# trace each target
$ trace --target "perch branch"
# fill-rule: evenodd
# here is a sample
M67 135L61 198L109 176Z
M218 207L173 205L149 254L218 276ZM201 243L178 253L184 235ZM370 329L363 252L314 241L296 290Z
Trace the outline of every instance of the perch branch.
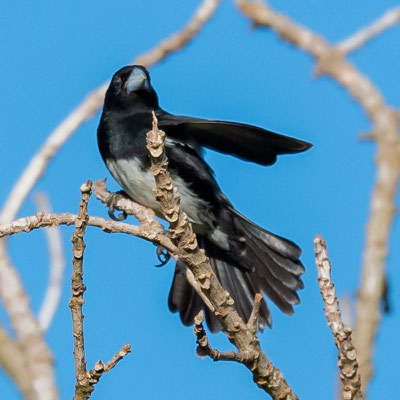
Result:
M253 330L248 327L240 317L234 307L234 302L228 292L224 290L211 268L208 259L203 251L198 247L197 240L192 228L180 206L180 198L167 170L168 162L164 150L164 133L158 129L155 114L153 114L153 128L147 135L147 146L151 160L151 168L156 183L155 196L161 207L165 219L169 222L171 237L177 247L179 259L191 270L203 293L208 298L214 309L214 314L223 327L229 339L237 348L241 354L253 354L252 360L244 360L243 364L252 372L254 380L259 387L277 400L284 400L298 399L279 370L273 366L261 349L258 339Z
M50 267L49 280L43 302L40 310L38 316L39 323L43 331L46 331L49 327L57 309L60 301L65 267L65 260L62 239L59 229L57 227L45 230L50 259ZM44 194L38 194L36 197L36 202L38 210L47 213L51 213L51 207L47 198Z
M377 330L381 318L380 305L384 290L386 260L388 251L388 241L392 226L395 213L395 198L398 188L400 172L400 146L398 130L399 121L395 111L386 104L381 94L368 78L355 69L345 58L341 50L332 46L324 39L307 28L296 23L287 17L272 10L268 3L237 0L238 5L242 12L246 15L257 25L270 27L283 39L304 50L317 60L317 73L328 75L342 85L351 95L355 100L359 102L372 122L372 130L377 146L377 153L376 158L377 170L374 188L370 205L370 214L367 226L366 242L364 251L360 285L358 293L356 325L354 333L354 342L357 350L360 371L364 393L372 376L373 371L372 362L372 353Z
M361 391L361 379L358 371L358 367L356 351L352 343L351 335L352 331L350 327L343 324L339 307L339 303L336 294L330 275L331 271L331 264L328 255L326 243L319 233L314 240L316 261L318 276L318 282L325 306L324 310L328 321L328 325L331 329L338 352L338 365L340 369L340 377L342 384L342 395L344 400L361 400L364 398Z
M8 224L0 224L0 238L24 232L29 233L30 231L44 227L53 227L63 225L71 225L76 223L78 216L70 213L55 213L45 214L40 212L34 215L19 219ZM146 240L151 241L167 249L172 254L176 254L177 249L172 243L170 239L166 236L161 234L155 234L150 230L133 225L109 220L99 217L91 216L88 220L87 225L100 228L107 233L123 233L142 238Z
M106 204L111 195L114 196L113 203L115 209L124 212L128 215L134 215L140 222L139 231L146 232L146 236L151 241L151 233L165 234L164 228L158 221L153 210L136 203L126 195L118 193L110 193L105 186L105 180L98 180L93 185L93 189L97 198L101 201ZM205 296L190 270L186 268L186 275L189 282L208 307L213 312L214 308ZM167 249L172 257L176 258L176 249L172 250L167 248ZM159 243L153 242L155 244Z
M105 179L94 182L93 187L94 192L97 199L106 204L111 196L113 196L113 205L116 210L125 212L128 215L132 215L137 218L142 229L147 229L156 233L164 233L164 229L161 224L157 220L154 211L135 202L130 198L128 196L121 193L111 193L106 189Z

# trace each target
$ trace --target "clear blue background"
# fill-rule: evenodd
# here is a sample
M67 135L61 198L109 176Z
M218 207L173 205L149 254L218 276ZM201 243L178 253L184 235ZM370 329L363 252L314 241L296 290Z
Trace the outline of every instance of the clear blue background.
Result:
M214 18L187 48L151 69L152 80L164 109L174 113L252 123L312 142L315 146L308 153L281 157L274 167L264 168L209 151L206 158L214 169L221 187L240 211L267 229L296 241L304 250L303 261L307 269L301 303L293 317L284 316L273 306L274 327L260 336L263 348L302 399L331 399L337 388L336 350L323 313L314 264L313 238L319 231L326 237L333 266L333 276L338 294L354 303L359 277L365 227L374 175L375 144L358 140L358 134L370 130L370 123L361 109L335 82L327 78L313 79L314 62L305 54L282 41L266 29L252 30L247 19L240 14L230 1L224 1ZM113 72L181 27L188 20L199 1L62 1L3 1L0 7L0 109L0 189L2 202L28 161L51 131L89 91L111 77ZM152 266L157 263L154 246L144 241L121 235L107 235L92 227L86 235L85 280L87 287L84 324L88 367L100 358L106 362L126 341L132 343L133 352L114 369L102 378L93 395L94 399L126 398L149 399L224 399L263 399L266 395L254 385L250 373L241 365L203 360L195 356L195 339L191 329L182 326L177 315L170 314L167 308L167 297L173 272L173 262L160 270ZM94 180L109 176L97 151L96 135L99 113L64 146L35 190L48 192L55 212L78 211L80 184L89 178ZM334 42L341 40L395 5L395 1L276 1L272 2L275 7ZM375 359L376 373L370 391L370 399L391 398L398 390L399 280L399 225L397 220L391 237L388 271L393 312L383 318L378 334ZM350 56L351 61L379 87L390 105L399 107L400 27L395 27ZM39 311L47 281L48 258L43 231L10 239L11 254L29 292L33 308ZM74 387L71 322L68 306L71 266L68 262L62 301L47 337L55 356L58 382L63 400L72 398ZM19 399L18 392L5 375L0 373L0 390L2 399ZM231 349L224 334L210 335L212 345L221 350ZM107 216L106 209L93 198L89 204L92 215ZM62 227L67 260L71 259L70 228ZM36 212L31 195L19 215L24 216ZM117 185L109 178L109 186L116 191ZM1 323L8 324L5 314L1 313Z

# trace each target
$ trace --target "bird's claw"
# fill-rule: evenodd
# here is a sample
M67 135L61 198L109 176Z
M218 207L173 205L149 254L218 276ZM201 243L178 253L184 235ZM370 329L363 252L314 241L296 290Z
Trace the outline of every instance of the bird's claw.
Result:
M167 250L160 246L157 246L157 250L156 251L158 260L160 261L160 264L155 265L157 268L165 266L168 262L171 257Z
M108 214L111 219L115 221L122 221L126 219L128 215L123 209L120 214L116 216L115 213L115 205L117 198L117 196L119 196L125 192L121 191L120 192L112 193L108 198L106 202L106 204L109 208L108 210Z

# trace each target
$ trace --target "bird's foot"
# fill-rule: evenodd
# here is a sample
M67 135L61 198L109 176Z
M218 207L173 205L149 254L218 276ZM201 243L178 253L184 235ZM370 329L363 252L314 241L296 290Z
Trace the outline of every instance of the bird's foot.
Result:
M171 257L167 250L160 246L157 246L157 250L156 251L158 260L160 261L160 264L155 265L157 268L165 266L167 264Z
M119 196L126 196L126 194L124 191L120 191L110 194L110 195L105 203L108 208L109 206L108 213L109 216L112 220L117 221L122 221L126 219L128 215L123 209L120 214L116 216L115 214L116 204L117 201Z

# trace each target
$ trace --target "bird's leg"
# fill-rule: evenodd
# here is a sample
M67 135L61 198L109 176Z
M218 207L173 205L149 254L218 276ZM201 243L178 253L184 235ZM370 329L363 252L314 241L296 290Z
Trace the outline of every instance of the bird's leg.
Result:
M160 264L155 265L157 268L165 266L167 264L171 257L167 250L160 246L157 246L157 250L156 251L158 260L160 261Z
M126 219L128 215L124 210L117 216L114 214L115 208L115 204L119 196L122 196L127 197L126 193L123 191L117 191L119 192L112 193L108 198L105 203L108 208L109 206L108 213L108 214L112 220L117 221L122 221Z
M154 266L157 267L157 268L165 266L168 262L170 260L171 256L167 250L161 246L158 245L156 251L157 257L160 262L161 263ZM170 237L170 233L167 229L164 233L167 237Z

